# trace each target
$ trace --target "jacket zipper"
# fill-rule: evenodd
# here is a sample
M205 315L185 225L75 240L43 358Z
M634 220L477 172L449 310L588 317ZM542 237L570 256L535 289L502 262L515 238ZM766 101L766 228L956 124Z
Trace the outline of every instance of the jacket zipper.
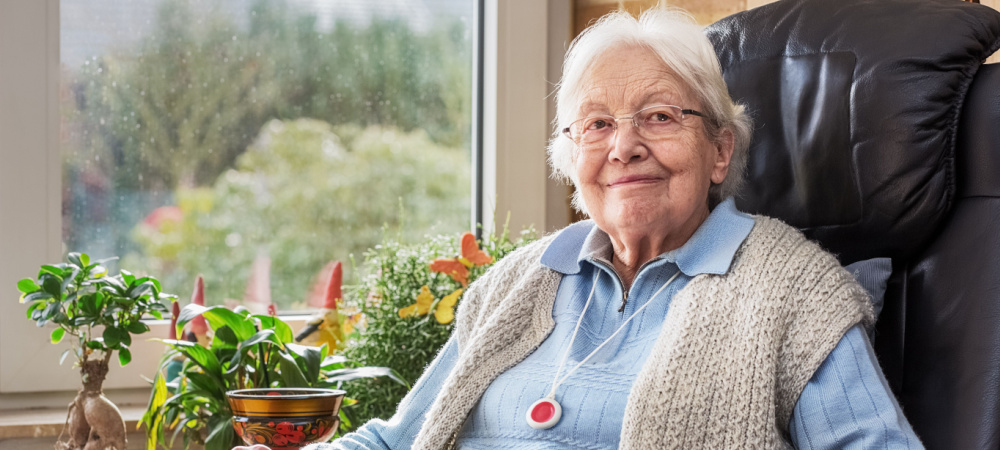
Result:
M596 264L600 265L608 269L615 277L623 294L622 297L622 302L617 312L623 313L627 302L630 289L625 289L624 284L620 276L611 264L605 260L598 258L593 258L592 261ZM649 264L660 259L658 258L653 258L653 259L643 264L636 273L636 276Z

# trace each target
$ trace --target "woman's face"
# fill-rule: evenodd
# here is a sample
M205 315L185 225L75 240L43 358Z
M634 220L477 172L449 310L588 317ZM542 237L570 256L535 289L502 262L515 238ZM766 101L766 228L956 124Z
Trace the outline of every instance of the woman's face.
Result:
M680 247L708 215L708 190L712 183L721 183L726 175L732 150L732 137L728 132L715 143L706 134L703 118L688 114L671 135L654 140L644 139L628 119L618 120L619 128L607 146L574 150L574 168L577 178L577 186L593 221L616 241L630 241L629 236L657 237L663 241L651 244L665 251ZM617 47L605 52L584 77L576 117L581 118L597 115L628 116L643 108L659 105L675 105L685 109L704 110L669 68L650 50L639 47Z

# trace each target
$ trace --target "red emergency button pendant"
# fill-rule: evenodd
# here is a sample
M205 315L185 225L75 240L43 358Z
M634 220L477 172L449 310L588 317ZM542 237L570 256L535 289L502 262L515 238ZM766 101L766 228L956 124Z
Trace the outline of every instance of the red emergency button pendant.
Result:
M552 397L547 397L537 401L530 406L526 414L526 419L529 425L535 429L547 429L552 427L561 419L561 406Z

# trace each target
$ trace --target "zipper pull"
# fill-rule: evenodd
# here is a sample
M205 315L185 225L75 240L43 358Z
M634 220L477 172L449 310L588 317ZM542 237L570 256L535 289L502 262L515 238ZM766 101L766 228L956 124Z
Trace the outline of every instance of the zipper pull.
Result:
M622 298L622 302L619 309L617 310L619 313L623 313L627 302L628 293L629 292L625 291Z

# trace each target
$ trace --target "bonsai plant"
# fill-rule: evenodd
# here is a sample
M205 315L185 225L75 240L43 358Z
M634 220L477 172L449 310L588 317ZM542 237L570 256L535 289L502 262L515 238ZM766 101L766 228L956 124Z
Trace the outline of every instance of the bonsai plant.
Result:
M278 317L250 313L245 310L235 312L220 306L206 307L191 303L181 311L176 321L176 335L180 337L183 326L200 315L206 319L212 336L208 348L186 340L165 339L161 341L169 346L153 383L153 388L147 411L142 420L146 427L147 449L154 450L158 444L173 447L173 441L182 434L185 449L193 443L204 446L205 450L228 449L243 444L234 431L232 411L225 395L228 390L268 387L305 387L320 388L339 387L342 382L358 378L384 377L403 383L392 370L382 367L359 367L340 355L331 355L329 346L314 347L294 344L291 327ZM186 358L176 379L168 381L164 377L165 367L179 354ZM351 423L341 408L341 428L351 427ZM167 430L174 432L169 442L165 439ZM355 402L348 400L343 405L348 406Z
M136 277L124 269L117 275L109 276L107 268L103 264L109 260L91 261L88 255L80 253L70 253L65 263L41 266L37 279L26 278L19 281L17 286L21 293L20 302L28 304L27 317L41 327L51 323L57 326L50 334L51 343L56 344L69 334L72 346L63 353L62 360L71 354L76 357L83 386L69 407L65 431L68 431L68 441L58 441L55 449L93 449L126 450L125 422L118 408L103 395L102 386L109 369L109 361L117 353L119 363L123 366L131 361L130 347L133 335L149 332L149 327L140 320L148 314L161 319L167 308L162 301L176 297L162 292L159 281L152 277Z

